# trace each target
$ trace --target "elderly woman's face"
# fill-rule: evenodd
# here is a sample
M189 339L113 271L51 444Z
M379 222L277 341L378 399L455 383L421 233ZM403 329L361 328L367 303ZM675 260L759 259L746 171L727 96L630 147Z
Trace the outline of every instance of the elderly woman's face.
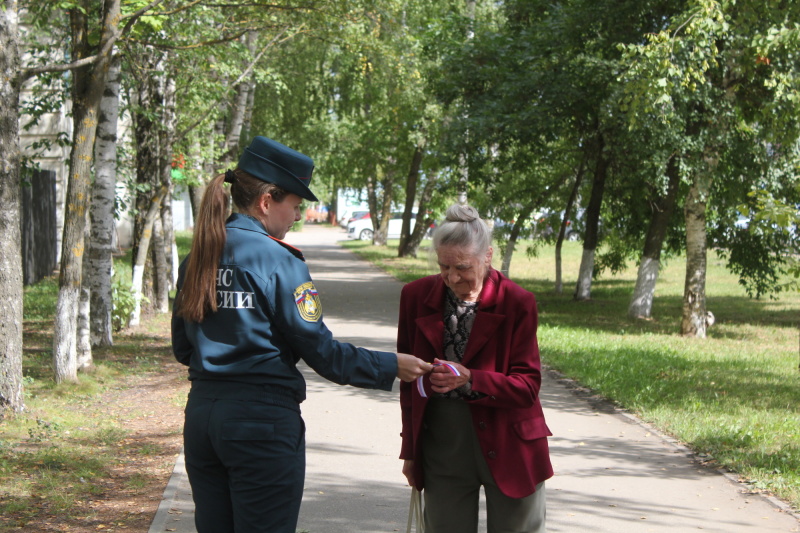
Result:
M440 272L446 286L450 288L461 301L477 301L483 286L483 282L490 266L493 251L491 247L485 255L476 255L472 250L457 246L447 245L441 245L437 251L437 255Z

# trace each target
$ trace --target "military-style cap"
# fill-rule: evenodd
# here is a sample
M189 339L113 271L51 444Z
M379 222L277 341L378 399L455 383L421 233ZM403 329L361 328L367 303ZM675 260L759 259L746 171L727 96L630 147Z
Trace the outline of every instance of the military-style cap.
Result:
M314 167L313 160L307 156L271 139L257 135L243 152L238 162L238 168L263 181L274 184L305 199L317 202L317 198L308 187Z

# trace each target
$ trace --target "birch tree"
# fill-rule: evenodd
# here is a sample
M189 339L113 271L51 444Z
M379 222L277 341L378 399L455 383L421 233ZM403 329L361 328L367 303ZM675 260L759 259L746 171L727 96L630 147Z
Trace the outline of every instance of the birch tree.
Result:
M22 376L22 354L23 282L20 229L20 156L18 132L19 122L20 59L19 54L18 6L16 0L4 0L0 10L0 130L0 421L7 411L20 412L24 407Z
M120 56L114 56L108 72L106 87L100 105L97 138L95 144L95 178L93 186L90 212L91 220L91 234L87 254L88 262L85 273L90 291L90 326L92 346L113 346L112 312L113 308L111 282L113 274L113 264L114 210L116 193L117 145L117 129L119 113L120 75Z
M69 164L70 176L67 190L58 297L54 329L53 362L56 382L77 381L76 340L76 310L79 302L82 279L82 259L84 252L84 234L91 182L90 175L99 104L101 99L110 62L111 49L119 34L120 0L104 0L102 12L102 34L97 62L93 65L75 69L73 75L73 141ZM89 14L94 11L88 1L85 6L70 10L70 25L72 29L72 56L79 60L92 56L95 50L90 43Z
M652 309L660 266L661 253L664 241L677 199L681 180L679 171L678 156L674 153L668 161L665 173L668 181L665 195L657 194L655 199L650 202L652 214L645 239L644 247L639 264L636 283L628 310L628 316L632 318L642 318L646 319L652 317Z
M595 254L599 241L599 222L605 186L609 165L608 156L604 153L605 143L601 134L597 143L597 154L595 158L595 166L590 197L586 212L586 231L584 239L582 256L574 296L575 301L589 300L591 296L591 286L595 261Z
M800 104L797 99L798 79L793 50L787 43L797 43L797 29L788 21L797 20L800 8L794 5L778 11L756 0L733 3L722 3L711 0L696 0L687 3L685 10L672 18L666 29L647 36L648 44L627 46L627 55L632 65L625 77L630 106L628 115L633 125L655 118L672 134L683 135L676 149L684 153L689 191L684 203L686 234L686 272L681 327L683 336L706 337L707 304L705 289L708 243L707 220L713 191L724 189L726 181L734 180L733 170L722 162L742 155L735 153L748 145L754 147L754 154L768 143L794 143L798 135L797 115ZM749 139L749 143L740 143L738 139Z

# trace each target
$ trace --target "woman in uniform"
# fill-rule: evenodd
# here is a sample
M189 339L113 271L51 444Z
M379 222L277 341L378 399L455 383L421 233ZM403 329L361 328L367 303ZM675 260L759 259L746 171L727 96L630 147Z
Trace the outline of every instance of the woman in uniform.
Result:
M433 367L411 355L370 350L335 341L323 321L319 298L301 252L281 240L299 218L302 200L318 201L308 187L314 166L310 157L260 135L243 152L236 168L214 178L207 187L197 216L191 252L181 265L172 322L173 351L178 361L188 366L191 388L185 411L184 444L186 466L196 508L195 519L198 533L294 533L303 491L305 467L305 429L298 405L305 399L305 381L296 364L301 359L322 376L336 383L390 391L395 377L410 381L426 373ZM235 213L228 217L229 202L224 183L229 183Z

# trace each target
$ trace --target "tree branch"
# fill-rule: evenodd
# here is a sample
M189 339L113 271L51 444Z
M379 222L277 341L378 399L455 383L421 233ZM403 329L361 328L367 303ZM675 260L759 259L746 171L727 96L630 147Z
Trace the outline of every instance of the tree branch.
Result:
M97 54L66 64L57 64L45 65L40 67L24 68L20 70L19 81L24 81L34 76L48 72L62 72L74 70L87 66L94 65L111 52L112 49L119 37L128 32L141 16L151 9L165 0L153 0L151 3L125 18L129 19L123 29L119 30L117 25L120 20L112 21L116 30L111 38L106 42L104 46Z
M268 43L263 48L254 59L250 63L240 75L230 86L234 87L240 83L245 77L249 76L257 63L262 58L266 51L279 42L283 42L293 37L302 31L303 25L301 25L297 32L282 39L280 37L288 31L288 27L284 29L278 34ZM175 136L175 144L181 140L200 124L209 117L209 113L203 113L198 120L193 123ZM217 99L209 104L208 109L215 107L220 103L225 96L224 94Z
M125 41L134 43L160 50L188 50L221 44L237 40L248 32L257 31L265 29L267 27L256 27L252 28L245 28L233 34L217 39L184 45L157 43L130 38L125 39Z

